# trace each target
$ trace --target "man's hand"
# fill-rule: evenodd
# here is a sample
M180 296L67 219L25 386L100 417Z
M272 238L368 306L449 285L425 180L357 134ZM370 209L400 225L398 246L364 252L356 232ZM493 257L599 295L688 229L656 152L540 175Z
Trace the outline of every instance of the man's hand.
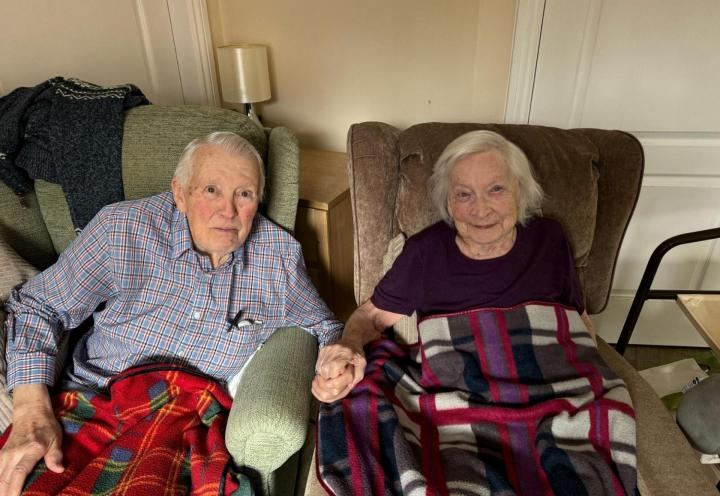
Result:
M323 347L320 351L316 364L316 375L312 384L312 394L320 401L329 403L345 397L352 389L358 383L362 380L366 364L366 360L361 351L355 350L341 342Z
M59 424L54 415L47 388L44 384L18 385L13 394L13 426L7 442L0 452L0 496L16 496L20 494L26 479L38 461L43 458L49 470L58 473L63 472L61 444L62 444L62 432Z

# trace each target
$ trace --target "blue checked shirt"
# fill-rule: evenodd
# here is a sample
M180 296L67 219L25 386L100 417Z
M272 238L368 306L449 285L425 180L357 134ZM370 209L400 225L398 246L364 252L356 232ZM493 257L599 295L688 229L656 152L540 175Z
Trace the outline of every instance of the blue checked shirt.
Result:
M209 258L194 251L186 217L176 209L171 193L167 192L146 199L124 202L104 207L54 265L13 292L8 302L7 337L8 389L27 383L55 384L57 355L64 330L75 328L92 314L94 326L81 337L74 349L69 378L86 386L104 388L112 377L128 367L150 361L181 363L225 382L238 373L250 356L279 326L298 326L316 336L321 347L338 339L342 325L331 313L306 275L300 246L291 236L259 214L245 243L233 253L225 263L213 270ZM239 327L232 326L233 319L240 311L244 320Z

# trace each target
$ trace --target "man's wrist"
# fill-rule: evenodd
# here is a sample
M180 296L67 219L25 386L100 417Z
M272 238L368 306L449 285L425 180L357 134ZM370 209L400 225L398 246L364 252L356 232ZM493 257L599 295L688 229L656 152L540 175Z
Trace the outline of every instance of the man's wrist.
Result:
M44 383L35 383L31 384L25 384L19 385L14 389L12 394L13 398L13 417L25 415L29 411L33 411L42 408L52 410L52 405L47 387Z

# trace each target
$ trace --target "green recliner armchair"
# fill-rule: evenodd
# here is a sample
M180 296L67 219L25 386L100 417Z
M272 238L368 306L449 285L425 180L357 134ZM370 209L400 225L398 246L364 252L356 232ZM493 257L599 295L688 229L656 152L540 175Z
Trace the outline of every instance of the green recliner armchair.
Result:
M262 494L293 494L297 474L298 452L305 441L311 406L310 387L318 344L311 335L296 328L278 329L259 350L245 369L231 410L226 435L227 445L236 463L245 468L254 481L255 489ZM291 232L294 227L298 197L299 150L296 138L288 129L280 127L262 130L242 114L224 109L188 106L170 107L148 105L130 110L125 117L122 153L122 171L125 197L129 199L142 198L168 189L178 159L186 144L195 138L213 131L233 131L249 140L258 150L266 163L266 199L261 209L269 218ZM43 269L50 266L75 236L67 203L60 186L36 180L35 191L21 200L4 184L0 182L0 239L37 268Z

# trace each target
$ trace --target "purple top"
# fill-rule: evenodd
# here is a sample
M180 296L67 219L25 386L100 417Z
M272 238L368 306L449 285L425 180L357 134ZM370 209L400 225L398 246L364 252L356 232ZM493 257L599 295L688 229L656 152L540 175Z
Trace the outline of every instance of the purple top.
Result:
M533 218L524 226L518 225L515 245L507 254L488 260L473 260L462 254L455 241L456 230L443 222L438 222L408 239L401 254L374 290L371 300L375 306L383 310L406 315L417 311L419 317L441 313L449 313L483 307L510 307L529 301L555 302L574 307L582 314L585 307L570 248L559 223L545 218Z

